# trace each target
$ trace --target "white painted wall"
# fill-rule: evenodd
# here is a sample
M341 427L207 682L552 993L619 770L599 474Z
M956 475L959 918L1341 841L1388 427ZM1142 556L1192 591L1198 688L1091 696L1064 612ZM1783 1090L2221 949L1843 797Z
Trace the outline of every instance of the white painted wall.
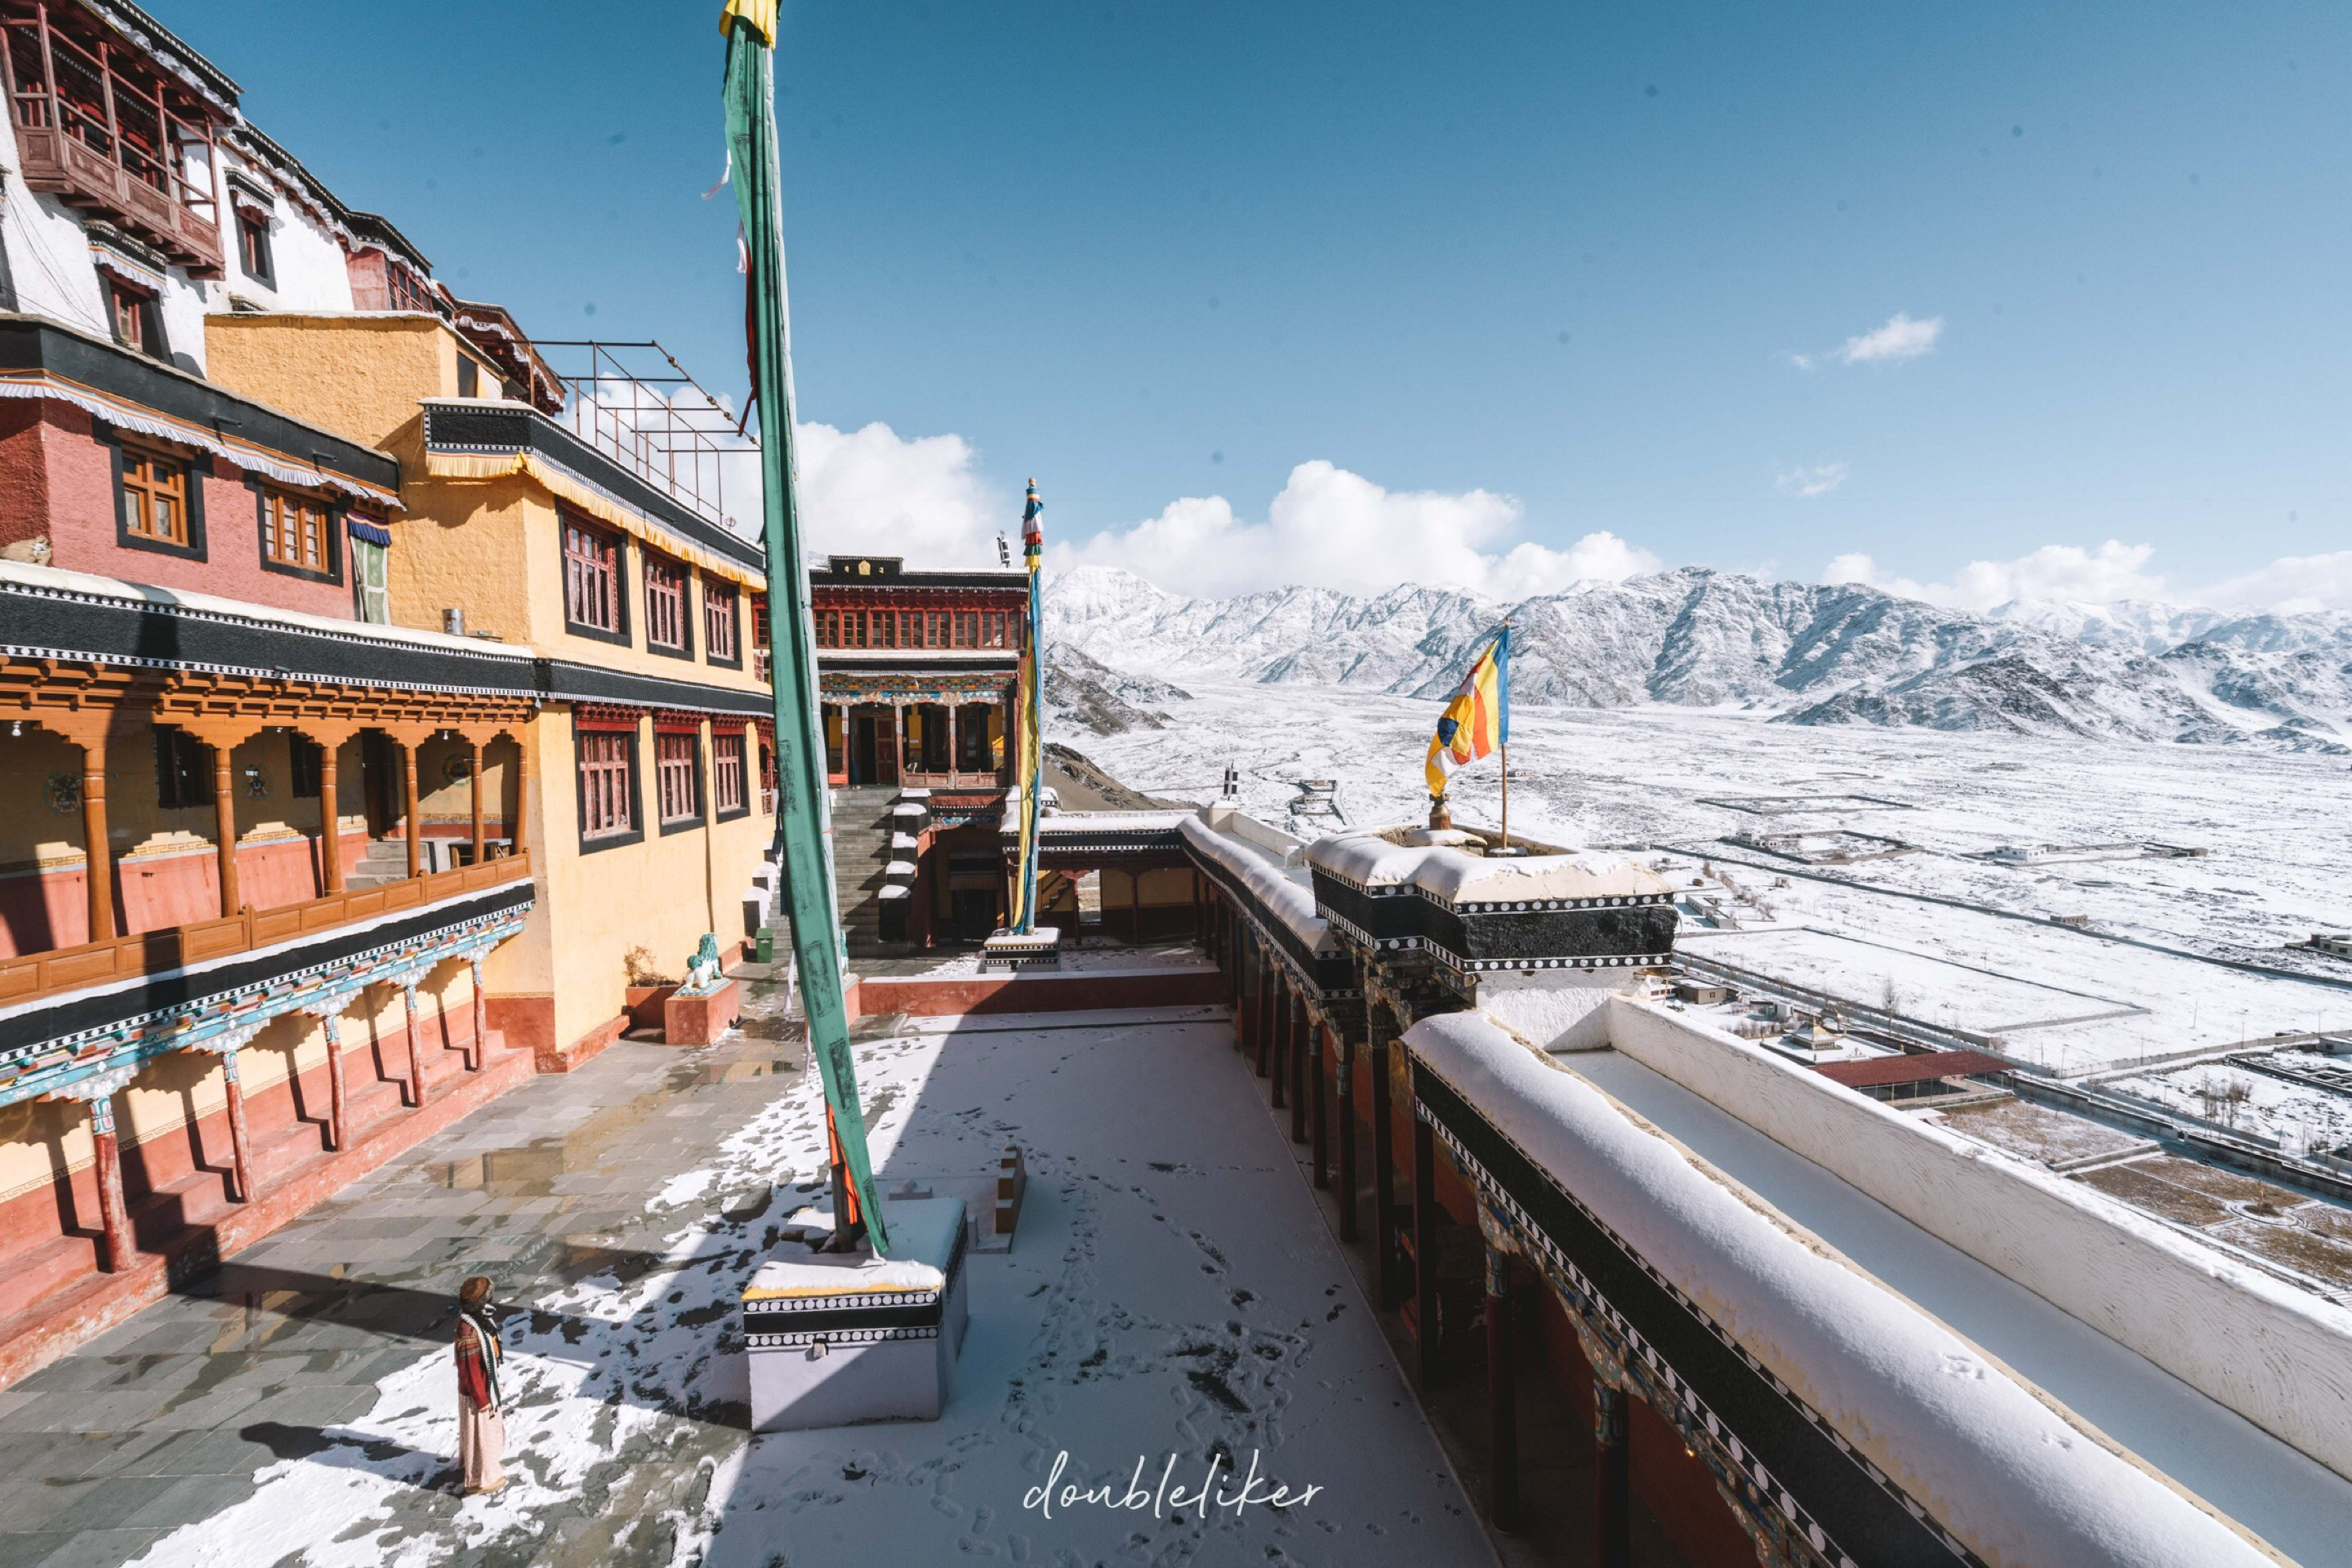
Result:
M113 326L80 216L51 195L31 193L21 179L11 117L0 113L0 154L9 170L0 188L0 244L5 242L21 312L46 316L110 339ZM213 287L189 279L175 267L164 272L161 301L165 336L173 362L202 374L205 346L202 319L215 297Z
M225 176L220 188L223 213L230 216L230 226L223 232L227 253L226 290L269 310L298 312L346 311L354 309L345 253L339 237L279 195L274 199L270 236L275 282L266 285L243 272ZM262 169L247 168L248 176L274 191L277 184ZM241 163L235 153L223 150L224 167Z
M2087 1187L1909 1117L1748 1042L1621 996L1610 1002L1609 1036L1613 1047L1846 1181L1928 1232L2138 1353L2342 1476L2352 1476L2352 1313L2229 1258Z

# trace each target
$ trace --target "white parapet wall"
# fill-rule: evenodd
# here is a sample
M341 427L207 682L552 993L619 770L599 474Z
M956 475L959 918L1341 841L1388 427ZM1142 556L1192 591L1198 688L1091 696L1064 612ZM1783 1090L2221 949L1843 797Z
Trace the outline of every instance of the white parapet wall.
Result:
M1611 998L1608 1036L1614 1048L1711 1102L1771 1139L1837 1175L1927 1231L2119 1342L2340 1475L2352 1478L2352 1312L2237 1262L2083 1184L1918 1121L1752 1044L1636 1000Z
M1407 1033L1403 1042L1525 1154L1930 1513L1933 1520L1990 1564L2084 1568L2251 1568L2280 1559L2116 1448L1951 1330L1783 1219L1584 1080L1476 1013L1425 1018Z

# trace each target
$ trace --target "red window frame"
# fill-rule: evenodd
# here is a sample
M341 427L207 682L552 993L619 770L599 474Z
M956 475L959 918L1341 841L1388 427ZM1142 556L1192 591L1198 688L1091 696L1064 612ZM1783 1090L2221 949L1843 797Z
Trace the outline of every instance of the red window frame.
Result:
M644 552L646 635L648 647L688 653L687 574L684 566L647 552Z
M738 591L730 584L720 584L706 578L703 584L703 600L706 658L712 662L730 663L740 662L737 642L737 616Z
M665 826L700 820L697 784L698 735L681 731L656 731L655 739L658 821Z
M712 740L712 790L715 811L721 816L738 815L746 809L745 738L741 731L714 733Z
M568 513L560 513L565 569L565 611L568 624L574 628L614 638L625 637L625 607L620 574L620 539Z
M635 830L633 770L635 735L625 730L581 730L576 736L582 805L581 836L584 841L628 835Z

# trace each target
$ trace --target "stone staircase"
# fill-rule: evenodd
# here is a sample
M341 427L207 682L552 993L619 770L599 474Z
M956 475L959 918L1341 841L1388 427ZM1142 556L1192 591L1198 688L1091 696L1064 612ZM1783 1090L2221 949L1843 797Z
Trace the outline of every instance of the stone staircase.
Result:
M832 817L836 899L849 952L874 955L897 951L896 945L886 947L881 939L881 890L885 884L898 790L894 787L853 787L835 791Z
M870 956L902 954L912 950L904 937L917 869L915 844L929 817L928 791L868 786L835 792L833 824L836 893L848 952Z
M368 840L363 856L346 879L345 888L354 889L404 879L407 875L407 851L405 839L377 838Z

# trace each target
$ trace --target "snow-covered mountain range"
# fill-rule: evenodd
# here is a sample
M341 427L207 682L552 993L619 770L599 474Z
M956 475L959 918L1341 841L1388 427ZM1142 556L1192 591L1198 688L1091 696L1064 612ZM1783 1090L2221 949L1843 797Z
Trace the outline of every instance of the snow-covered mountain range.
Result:
M1644 702L1746 708L1790 723L1901 725L2200 742L2252 742L2303 749L2352 750L2352 613L2230 617L2206 609L2129 602L2104 605L2009 605L1982 616L1896 597L1865 585L1780 582L1694 567L1612 583L1590 583L1508 605L1453 590L1403 585L1370 598L1300 586L1222 599L1182 598L1121 570L1086 566L1055 577L1045 595L1049 660L1064 690L1048 698L1094 729L1147 723L1183 696L1169 680L1209 679L1368 689L1431 699L1451 689L1475 647L1507 617L1513 628L1513 698L1524 703L1610 708Z

